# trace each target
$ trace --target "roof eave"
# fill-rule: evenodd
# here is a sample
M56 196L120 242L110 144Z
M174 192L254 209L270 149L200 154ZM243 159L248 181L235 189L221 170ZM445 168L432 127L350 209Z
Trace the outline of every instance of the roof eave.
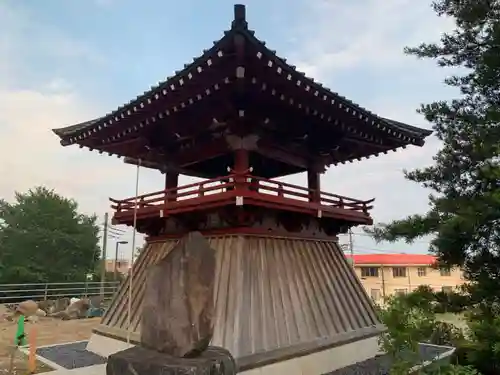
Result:
M288 70L291 74L300 75L300 79L312 87L316 88L319 92L327 93L333 96L338 100L344 102L346 106L348 106L354 109L359 113L363 113L368 116L383 123L385 127L405 133L407 137L415 139L419 146L424 144L423 139L433 133L427 129L420 128L382 117L377 115L335 92L317 82L313 78L307 77L304 73L297 71L295 66L288 64L286 59L277 56L276 52L266 47L266 43L256 38L254 30L245 29L241 30L246 36L249 41L258 47L266 58L277 61L281 64L282 68Z
M232 29L228 31L224 31L224 34L218 41L214 42L211 48L203 51L202 55L193 59L192 63L185 64L183 69L179 71L175 71L173 76L169 77L164 81L159 82L156 86L153 86L147 91L119 107L102 117L89 121L60 128L52 129L54 133L61 137L69 137L81 134L81 133L94 127L95 124L99 122L106 122L121 113L132 110L134 106L138 105L149 97L161 92L162 89L168 86L178 79L179 76L183 76L193 69L212 57L218 50L222 49L234 30Z
M308 81L308 83L322 92L327 93L334 96L336 100L346 103L345 105L354 108L358 112L370 117L372 120L382 124L382 128L385 127L392 129L405 136L411 139L409 142L404 141L404 144L411 145L423 146L425 137L431 135L432 131L415 127L392 120L381 117L358 105L332 91L296 70L294 66L287 64L285 59L281 58L273 51L265 47L265 43L261 41L254 36L254 31L248 29L243 10L238 10L238 13L243 13L238 15L232 25L231 30L224 32L224 36L220 39L208 50L204 50L202 55L194 59L190 64L186 64L181 71L176 71L174 76L169 78L141 95L104 116L93 120L61 128L53 129L53 132L62 139L61 145L66 146L70 144L79 143L80 139L71 139L69 138L81 136L85 131L96 130L96 124L103 123L103 127L106 127L105 121L111 123L111 119L116 116L121 112L122 116L124 111L130 110L136 105L150 96L160 92L162 88L166 87L179 76L184 74L203 62L204 59L209 59L219 49L223 47L223 43L234 33L243 33L251 42L256 44L265 56L278 62L294 73L301 76L301 80ZM107 125L115 126L115 123Z

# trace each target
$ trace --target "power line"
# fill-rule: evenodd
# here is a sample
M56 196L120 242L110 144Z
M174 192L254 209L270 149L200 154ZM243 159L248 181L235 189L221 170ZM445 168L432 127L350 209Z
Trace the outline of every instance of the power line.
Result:
M394 249L390 249L377 247L373 247L360 245L356 245L356 248L358 248L370 251L376 251L392 253L405 253L405 251L398 250Z
M355 247L354 252L356 256L356 254L365 255L379 255L377 254L386 255L423 255L431 255L433 254L427 253L419 253L411 252L413 253L406 252L396 251L384 249L356 249Z
M126 231L122 231L114 229L115 228L109 228L108 226L108 230L110 230L117 234L122 234L126 233ZM103 228L99 228L100 231L102 231L105 229Z
M124 233L127 231L124 229L118 228L114 226L110 223L108 221L107 226L107 227L110 231L111 230L118 232ZM99 225L101 226L99 227L104 228L106 225L104 223Z
M126 231L126 230L112 226L110 222L106 222L102 224L100 224L100 228L99 228L101 232L107 231L107 236L114 239L118 239L127 232Z
M404 254L423 254L421 253L412 253L400 251L389 249L378 248L368 247L358 245L354 245L353 249L355 253L368 254L395 254L399 255ZM346 253L350 250L349 245L350 244L343 244L341 245L340 245L344 253Z
M373 239L373 236L367 233L353 232L352 235L353 236L369 237ZM414 240L410 242L412 243L421 244L425 244L430 245L430 241L418 240ZM341 235L346 236L350 234L348 233L343 233L339 235Z

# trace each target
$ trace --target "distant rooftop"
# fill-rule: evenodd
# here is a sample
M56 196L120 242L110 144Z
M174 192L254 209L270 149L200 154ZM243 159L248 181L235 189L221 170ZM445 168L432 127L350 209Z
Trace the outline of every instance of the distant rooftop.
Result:
M407 254L402 253L398 254L357 254L353 256L354 264L357 265L422 265L432 265L436 263L436 257L432 255L426 254ZM346 255L350 260L351 256Z

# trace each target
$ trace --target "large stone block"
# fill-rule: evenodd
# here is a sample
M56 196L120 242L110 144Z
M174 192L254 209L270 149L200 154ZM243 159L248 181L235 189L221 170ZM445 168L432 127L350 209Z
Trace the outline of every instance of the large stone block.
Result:
M107 363L106 370L106 375L231 375L236 374L236 367L235 362L229 351L222 348L210 347L202 353L199 357L193 358L180 358L157 352L150 349L139 347L134 347L109 356Z
M194 357L207 348L213 335L214 297L214 289L216 262L216 254L207 241L199 232L192 232L187 235L156 265L146 271L149 273L145 290L141 324L141 342L143 346L163 353L179 357Z

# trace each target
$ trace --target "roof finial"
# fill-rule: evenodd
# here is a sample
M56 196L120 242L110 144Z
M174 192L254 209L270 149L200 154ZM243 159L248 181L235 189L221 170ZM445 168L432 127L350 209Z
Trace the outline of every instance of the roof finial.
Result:
M247 28L246 15L246 10L245 5L241 4L235 4L234 7L234 19L232 23L232 28L241 28L245 29Z

